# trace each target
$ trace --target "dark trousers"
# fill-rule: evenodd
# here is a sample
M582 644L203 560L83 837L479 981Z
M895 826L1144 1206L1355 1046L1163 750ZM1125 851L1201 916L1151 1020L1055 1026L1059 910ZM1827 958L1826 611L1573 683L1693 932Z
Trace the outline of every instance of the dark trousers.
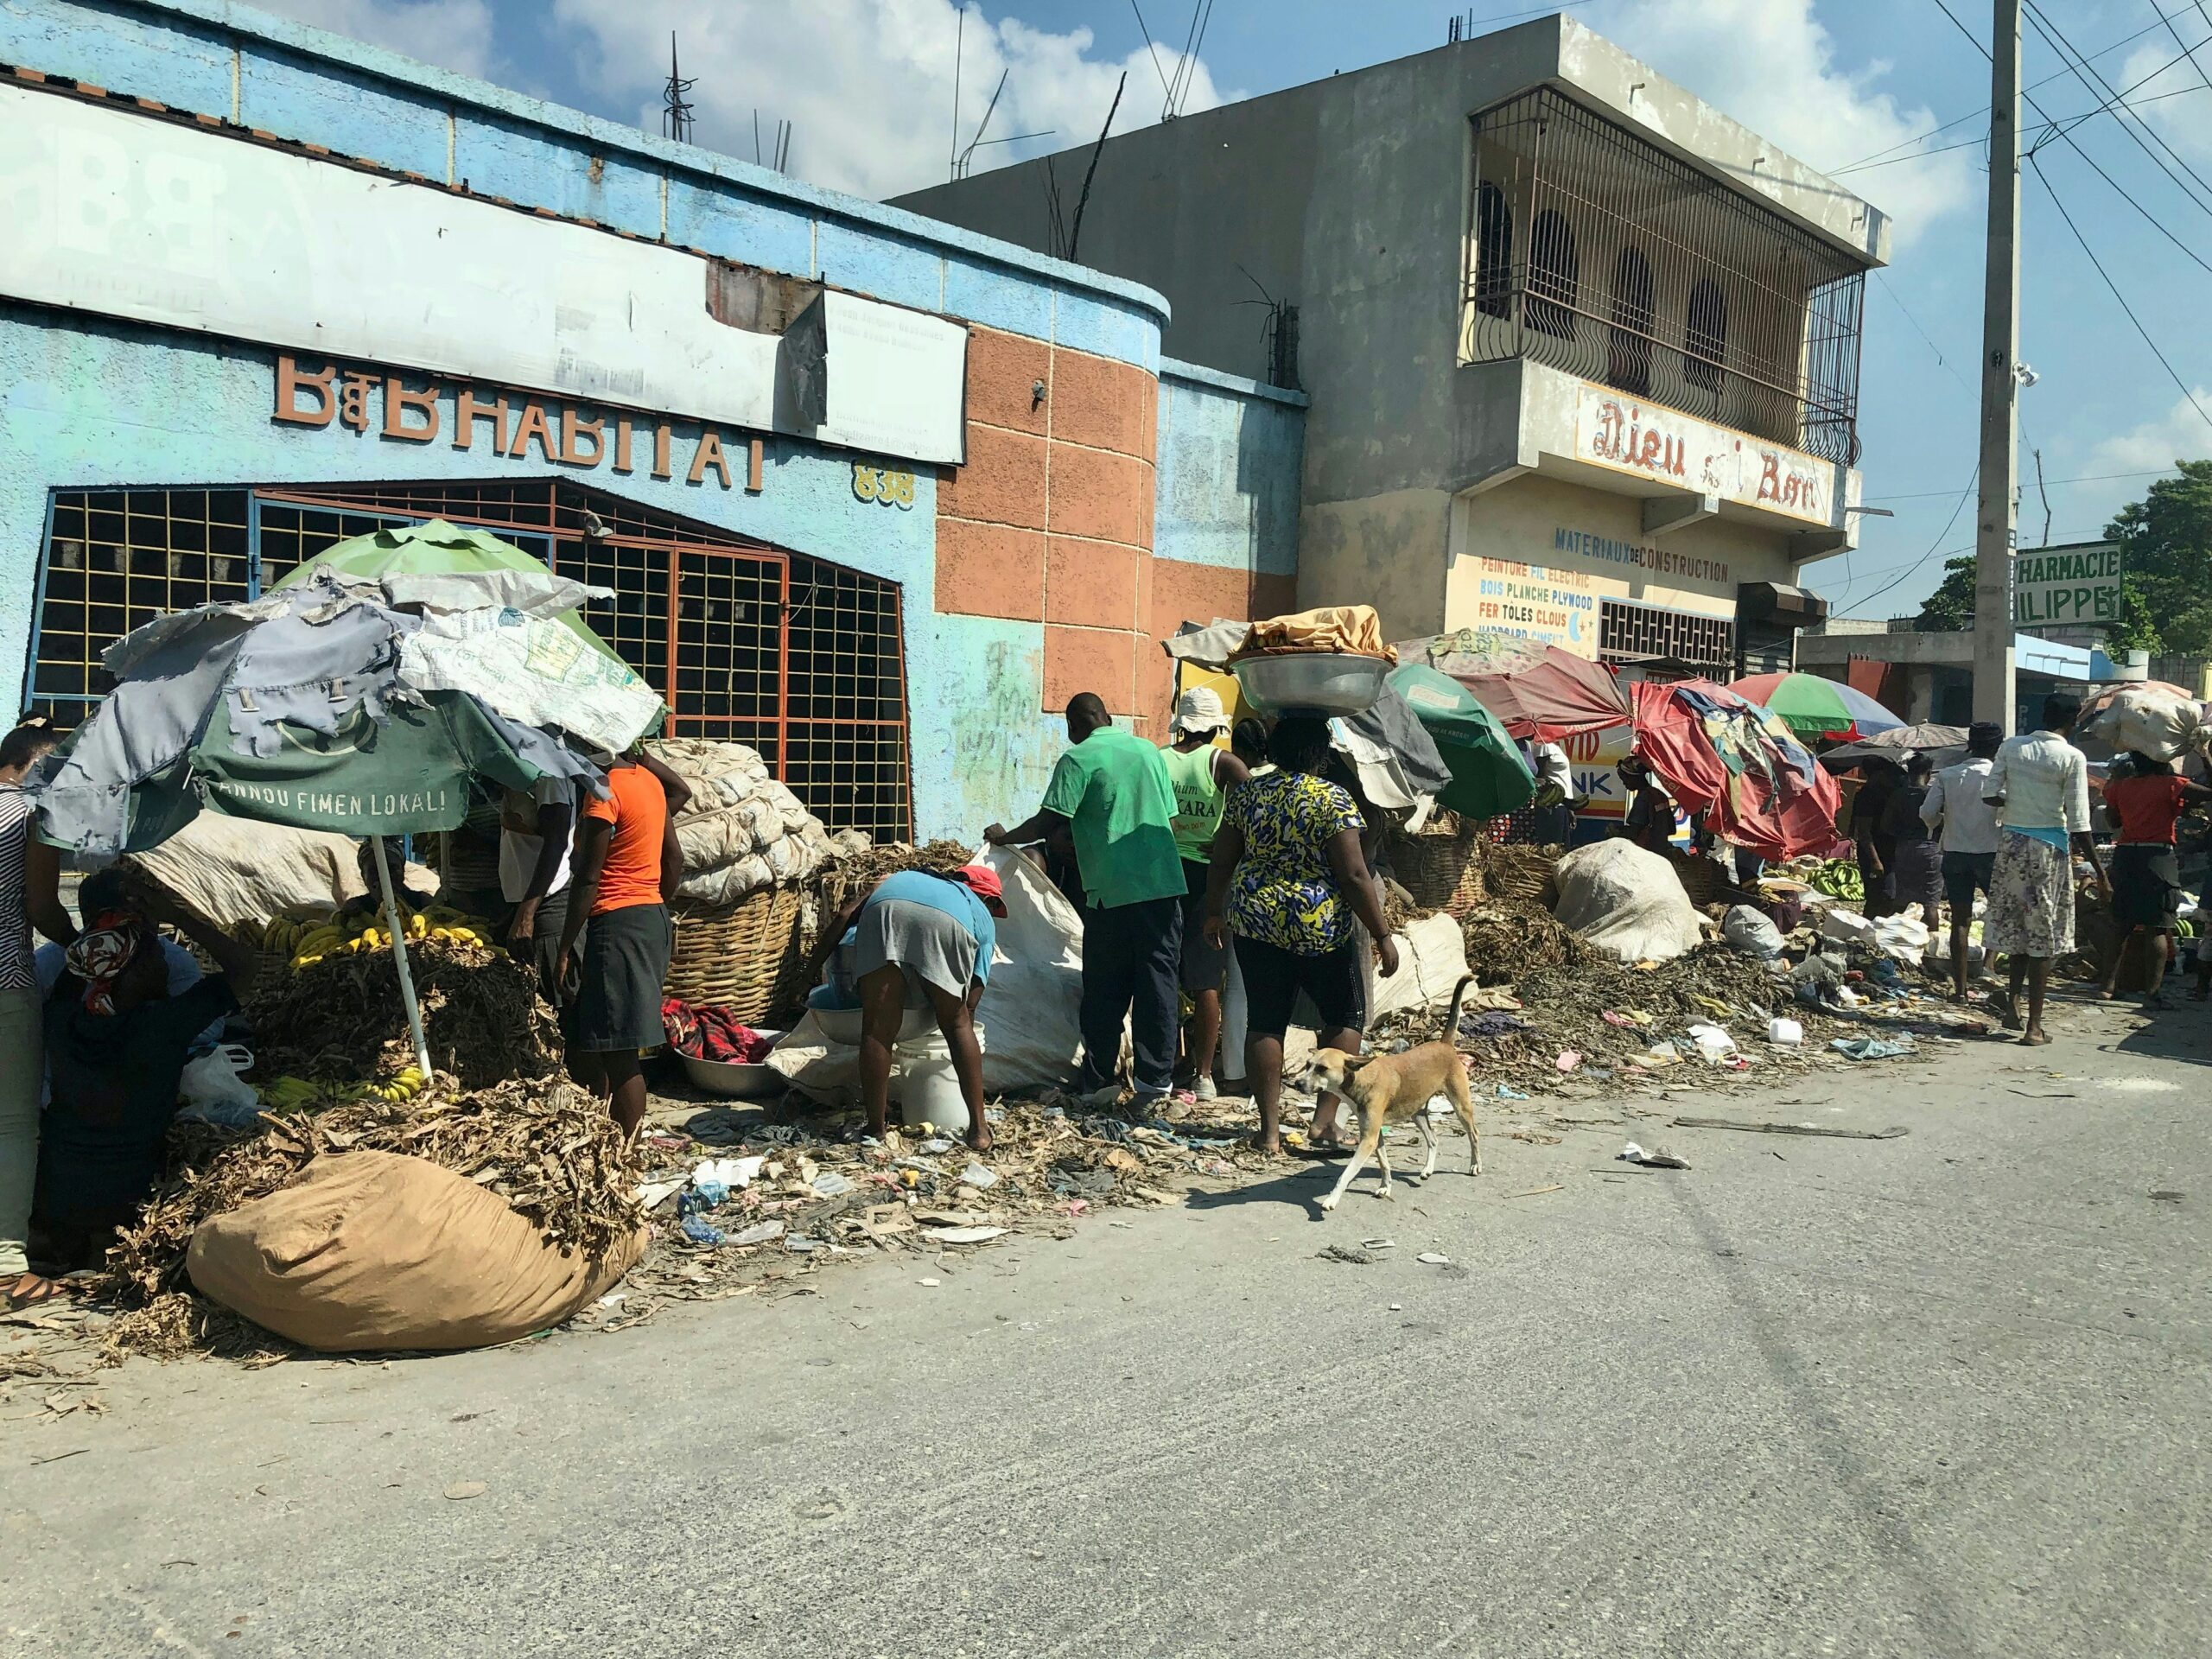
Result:
M1085 1048L1084 1077L1086 1087L1101 1088L1115 1081L1124 1019L1129 1020L1135 1054L1132 1082L1139 1096L1162 1096L1170 1090L1178 1039L1178 997L1183 917L1181 898L1172 896L1113 908L1084 907L1084 966L1079 1020Z

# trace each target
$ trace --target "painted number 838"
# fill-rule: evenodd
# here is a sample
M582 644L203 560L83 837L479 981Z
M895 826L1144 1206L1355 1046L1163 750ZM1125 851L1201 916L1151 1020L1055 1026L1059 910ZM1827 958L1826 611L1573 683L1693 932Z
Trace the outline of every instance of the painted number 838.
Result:
M915 500L915 476L912 472L890 470L855 463L853 470L853 487L855 497L861 501L871 501L910 511Z

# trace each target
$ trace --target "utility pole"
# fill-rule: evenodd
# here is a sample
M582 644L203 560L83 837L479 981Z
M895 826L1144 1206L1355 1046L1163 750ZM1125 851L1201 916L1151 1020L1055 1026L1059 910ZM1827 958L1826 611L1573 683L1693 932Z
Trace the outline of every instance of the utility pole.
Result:
M2012 587L2016 522L2018 257L2018 231L2020 194L2020 0L1994 0L1991 54L1993 62L1978 517L1976 545L1973 713L1977 721L1996 721L2008 734L2013 730L2015 673Z

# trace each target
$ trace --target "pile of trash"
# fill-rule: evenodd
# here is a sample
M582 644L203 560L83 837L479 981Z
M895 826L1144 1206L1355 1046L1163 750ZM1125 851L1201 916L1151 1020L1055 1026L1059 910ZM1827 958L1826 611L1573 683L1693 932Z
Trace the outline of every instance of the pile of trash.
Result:
M853 1117L834 1115L795 1123L766 1122L755 1113L716 1107L649 1122L639 1146L646 1170L641 1197L658 1229L652 1254L579 1323L610 1331L644 1322L665 1301L714 1300L763 1290L837 1262L886 1252L937 1258L1015 1233L1065 1236L1079 1217L1103 1208L1175 1205L1195 1183L1233 1184L1274 1168L1248 1145L1251 1110L1247 1102L1181 1105L1141 1123L1096 1114L1075 1097L1050 1094L990 1105L991 1148L978 1154L951 1136L894 1125L880 1143L852 1144L842 1137Z
M692 798L673 822L685 867L678 896L705 906L731 905L760 889L804 880L833 853L826 829L770 771L757 751L741 744L675 737L650 743L652 753L691 787Z
M291 972L260 976L248 1000L260 1077L292 1077L313 1082L353 1084L395 1072L413 1058L394 951L385 949L325 955ZM511 1079L543 1078L555 1070L561 1041L553 1015L538 997L537 976L528 965L480 944L425 938L409 943L409 963L433 1066L456 1077L463 1089L486 1089Z
M1585 955L1578 938L1541 905L1497 900L1478 906L1461 920L1467 963L1483 986L1511 985L1529 975L1573 966Z
M1707 944L1662 965L1637 967L1592 952L1570 969L1549 969L1523 976L1512 987L1518 1008L1489 1007L1461 1015L1458 1038L1478 1080L1488 1079L1505 1098L1569 1085L1642 1084L1674 1065L1696 1065L1701 1087L1713 1083L1712 1069L1740 1074L1758 1062L1808 1064L1830 1037L1862 1029L1858 1023L1801 1003L1789 980L1720 944Z
M632 1149L603 1104L567 1082L512 1081L469 1092L444 1077L404 1103L362 1099L309 1114L265 1116L256 1128L240 1131L181 1119L170 1131L170 1172L153 1200L110 1253L95 1294L124 1310L105 1328L105 1352L169 1357L210 1349L235 1355L286 1351L286 1345L196 1294L185 1274L187 1253L201 1224L290 1187L322 1155L371 1150L423 1160L495 1194L559 1251L599 1259L636 1231L638 1175Z

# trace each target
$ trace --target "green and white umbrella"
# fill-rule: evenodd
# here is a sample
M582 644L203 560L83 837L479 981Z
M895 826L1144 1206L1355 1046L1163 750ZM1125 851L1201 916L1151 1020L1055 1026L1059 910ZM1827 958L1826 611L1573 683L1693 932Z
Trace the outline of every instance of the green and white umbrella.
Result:
M547 775L600 785L588 749L625 749L656 719L660 700L617 659L587 650L566 619L590 592L509 549L530 568L470 574L454 568L453 546L385 531L408 556L436 555L442 568L369 575L332 569L306 572L253 602L211 606L160 619L118 642L103 659L118 683L86 722L26 779L44 839L64 848L109 855L147 849L172 836L201 810L359 837L431 833L459 828L480 789L528 789ZM384 898L419 1058L429 1069L388 874ZM540 715L571 702L594 733L588 745ZM468 555L494 559L504 544L486 537Z

